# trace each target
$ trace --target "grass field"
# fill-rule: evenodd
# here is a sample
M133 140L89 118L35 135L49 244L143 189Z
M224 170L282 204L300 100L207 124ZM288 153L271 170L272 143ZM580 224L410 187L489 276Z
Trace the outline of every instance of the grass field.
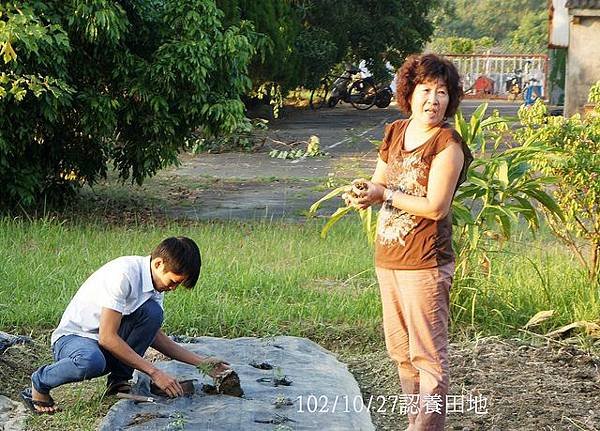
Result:
M118 227L105 222L61 221L50 218L31 220L0 218L0 246L5 252L0 268L0 330L30 335L38 341L40 351L33 361L36 367L50 360L49 348L43 347L71 297L87 276L108 260L127 254L147 254L164 236L188 235L199 243L203 256L203 267L198 285L191 292L182 288L166 295L166 331L170 333L229 337L286 334L308 337L339 353L380 351L384 348L378 290L372 265L372 252L356 222L349 220L338 223L325 241L319 238L321 221L310 221L304 224L252 223L220 223L130 222ZM577 320L596 320L600 312L599 289L589 284L567 250L544 232L536 240L523 233L510 243L491 252L491 267L483 266L475 259L470 263L474 269L467 278L457 277L451 292L452 308L452 340L490 335L529 336L518 331L539 310L556 310L555 316L534 330L540 333ZM52 417L30 417L26 426L32 430L94 430L114 400L102 397L104 378L60 387L53 393L67 409Z
M341 339L359 344L381 341L379 297L372 262L371 250L365 241L358 225L352 221L339 222L325 241L318 237L320 222L312 221L304 224L246 223L138 224L118 227L97 223L75 223L46 219L32 221L0 219L0 247L6 252L0 270L0 329L19 332L46 332L54 327L71 297L87 276L108 260L127 254L147 254L164 236L183 235L195 238L203 253L203 266L199 284L190 292L182 288L166 297L166 326L169 332L192 335L239 336L285 334L307 336L323 342ZM535 239L523 234L511 243L491 252L491 270L481 267L464 280L457 276L452 292L454 328L459 332L465 328L486 334L507 334L524 325L531 316L541 310L556 309L556 316L545 324L547 328L580 320L595 320L600 313L600 301L598 289L589 284L568 251L548 235L542 234Z

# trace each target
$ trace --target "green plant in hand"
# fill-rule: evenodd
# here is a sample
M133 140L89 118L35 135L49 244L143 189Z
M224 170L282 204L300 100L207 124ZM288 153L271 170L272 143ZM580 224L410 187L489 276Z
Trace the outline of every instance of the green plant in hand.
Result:
M328 200L336 198L341 198L345 201L345 206L338 208L333 214L328 217L328 220L321 230L321 237L326 238L328 232L335 223L351 212L356 212L360 218L362 223L363 229L366 235L368 241L371 246L374 242L376 230L376 217L373 217L373 210L371 206L365 209L359 209L350 204L350 197L354 198L353 185L351 184L336 188L314 203L309 210L309 215L315 216L321 204ZM358 188L367 186L358 184Z

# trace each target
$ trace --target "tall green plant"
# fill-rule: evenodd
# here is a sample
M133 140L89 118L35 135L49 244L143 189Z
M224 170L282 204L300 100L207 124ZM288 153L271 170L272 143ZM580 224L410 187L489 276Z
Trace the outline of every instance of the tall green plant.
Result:
M563 213L549 194L545 191L547 186L555 181L553 177L539 174L531 163L537 156L546 152L548 147L538 141L535 134L520 144L512 142L506 121L495 112L489 117L484 119L488 104L482 104L475 111L468 122L459 110L455 117L455 128L476 157L467 175L467 179L456 195L452 206L455 229L455 246L458 256L458 265L465 277L469 271L467 266L473 252L480 252L482 261L489 262L485 245L486 240L508 240L521 217L525 221L533 233L541 225L537 204L560 219Z
M570 118L558 117L548 117L545 106L537 101L532 110L521 110L518 115L525 126L516 137L520 140L540 142L549 149L546 153L536 155L535 164L544 174L555 177L556 181L551 193L563 212L565 218L559 218L554 212L546 212L546 218L553 233L565 243L574 253L592 282L600 283L600 81L590 91L589 101L596 104L594 110L587 116L576 115Z

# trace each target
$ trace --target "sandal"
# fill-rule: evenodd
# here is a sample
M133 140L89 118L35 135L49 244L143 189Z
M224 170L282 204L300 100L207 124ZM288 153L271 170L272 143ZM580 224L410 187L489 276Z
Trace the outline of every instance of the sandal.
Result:
M110 396L115 395L118 393L130 393L131 391L132 386L130 382L128 381L119 381L108 384L107 388L104 394L104 396Z
M38 400L34 400L32 397L32 389L29 387L22 391L20 395L23 402L26 407L34 414L38 415L47 414L51 415L60 410L57 408L51 411L42 411L37 409L36 407L55 407L55 403L51 396L48 401Z

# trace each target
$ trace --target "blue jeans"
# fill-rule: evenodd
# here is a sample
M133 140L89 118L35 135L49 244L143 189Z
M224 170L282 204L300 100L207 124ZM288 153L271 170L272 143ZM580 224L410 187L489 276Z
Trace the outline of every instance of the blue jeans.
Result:
M54 388L64 384L89 379L110 373L108 377L108 385L113 383L132 379L133 369L120 361L100 346L97 340L76 335L67 335L59 338L53 346L54 363L40 367L32 376L32 382L34 387L38 392L46 394ZM162 324L163 318L163 311L158 303L150 299L131 314L123 317L117 334L141 357L153 341Z

